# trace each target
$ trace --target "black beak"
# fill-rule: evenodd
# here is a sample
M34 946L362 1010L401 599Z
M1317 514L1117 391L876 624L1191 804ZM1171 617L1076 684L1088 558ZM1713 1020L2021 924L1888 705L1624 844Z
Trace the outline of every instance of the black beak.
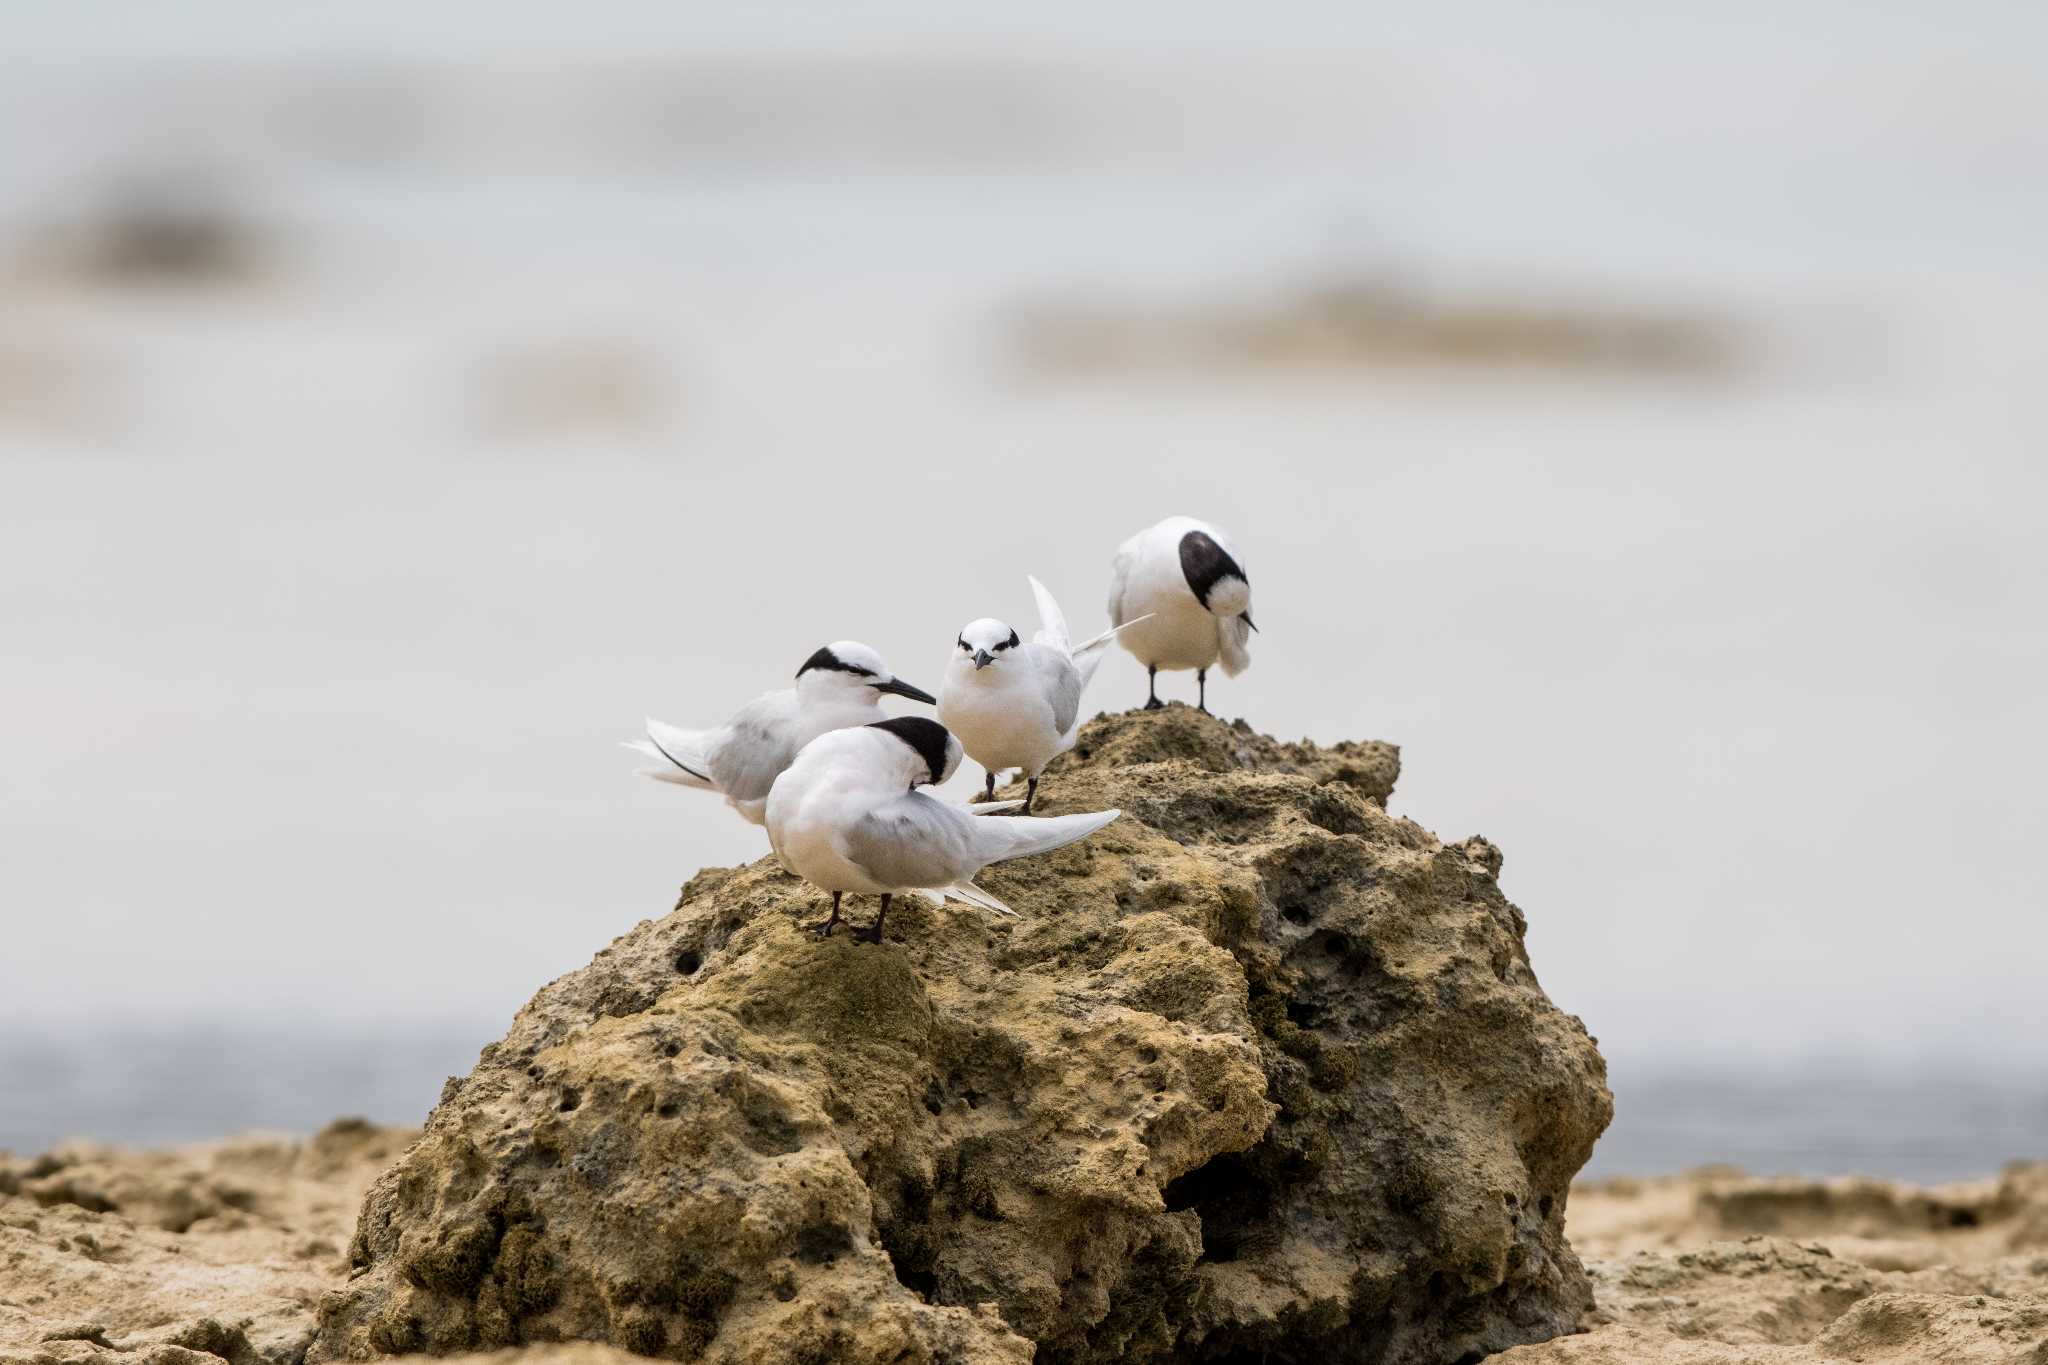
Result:
M1259 629L1253 621L1250 613L1248 610L1239 614L1244 623L1256 633Z
M876 690L883 693L901 696L927 704L936 704L936 698L927 692L899 679L893 679L888 682L870 684Z
M977 668L984 668L994 662L994 657L987 650L979 650L974 654L973 659Z

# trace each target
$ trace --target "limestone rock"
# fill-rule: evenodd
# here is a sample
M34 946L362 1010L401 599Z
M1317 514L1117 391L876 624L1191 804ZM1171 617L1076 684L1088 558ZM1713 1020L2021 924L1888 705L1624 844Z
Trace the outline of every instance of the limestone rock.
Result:
M769 860L696 876L671 914L642 924L533 998L467 1077L449 1086L419 1142L369 1190L350 1252L351 1279L322 1302L314 1361L587 1338L670 1359L991 1362L1259 1358L1446 1362L1573 1330L1590 1304L1590 1285L1562 1233L1568 1186L1611 1114L1602 1061L1582 1026L1545 998L1525 954L1523 917L1498 889L1499 853L1481 839L1450 845L1383 809L1399 760L1389 745L1282 745L1180 706L1095 719L1042 788L1048 813L1119 806L1126 816L1085 842L983 874L1022 919L899 901L883 946L810 935L824 900Z

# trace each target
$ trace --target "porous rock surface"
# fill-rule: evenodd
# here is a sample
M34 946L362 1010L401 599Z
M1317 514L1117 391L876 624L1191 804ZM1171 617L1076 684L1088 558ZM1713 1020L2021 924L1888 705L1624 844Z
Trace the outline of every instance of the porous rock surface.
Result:
M1022 918L900 900L881 946L809 934L826 901L768 859L695 877L670 915L639 926L533 998L467 1077L450 1082L421 1139L368 1192L350 1249L351 1278L322 1301L311 1360L483 1349L584 1338L648 1355L714 1361L1455 1360L1572 1331L1592 1304L1590 1284L1562 1234L1568 1188L1612 1112L1600 1056L1578 1020L1552 1006L1529 968L1522 915L1499 891L1500 853L1479 838L1449 845L1384 809L1399 757L1384 744L1282 745L1185 707L1097 718L1040 790L1047 813L1119 806L1124 817L1080 845L988 870L981 880Z

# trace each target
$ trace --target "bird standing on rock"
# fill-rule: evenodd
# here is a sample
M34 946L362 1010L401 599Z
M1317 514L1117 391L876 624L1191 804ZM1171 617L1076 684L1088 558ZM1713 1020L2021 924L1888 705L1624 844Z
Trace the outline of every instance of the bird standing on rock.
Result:
M942 725L922 717L901 717L828 733L810 742L774 783L766 803L766 826L777 857L792 873L833 894L832 916L814 928L826 938L840 921L841 898L848 892L881 896L877 920L858 936L879 944L892 897L915 890L941 905L948 897L1013 916L1003 903L971 882L990 863L1048 851L1082 838L1116 819L1118 810L1045 818L972 814L916 788L946 781L961 762L962 746Z
M859 642L841 641L819 648L798 669L795 687L766 693L741 708L721 726L692 732L647 718L645 740L626 742L625 747L657 761L657 766L639 770L641 775L680 785L719 792L742 817L759 826L764 820L764 811L773 783L807 744L822 734L885 719L879 697L893 694L929 704L936 700L931 694L893 677L877 652Z
M1102 660L1105 645L1118 633L1115 629L1073 647L1062 611L1047 589L1034 577L1028 577L1041 616L1041 629L1025 644L1012 627L991 617L973 621L961 630L941 685L937 717L959 740L968 755L987 769L983 791L992 800L998 771L1020 768L1029 783L1022 811L1030 813L1042 772L1054 756L1073 747L1077 736L1081 697Z
M1206 672L1219 661L1226 675L1235 676L1249 666L1248 639L1253 630L1248 576L1230 538L1220 528L1190 517L1170 517L1128 539L1115 553L1108 611L1112 623L1122 629L1118 642L1148 668L1148 710L1163 706L1156 694L1156 672L1195 669L1198 675L1198 708L1206 712Z

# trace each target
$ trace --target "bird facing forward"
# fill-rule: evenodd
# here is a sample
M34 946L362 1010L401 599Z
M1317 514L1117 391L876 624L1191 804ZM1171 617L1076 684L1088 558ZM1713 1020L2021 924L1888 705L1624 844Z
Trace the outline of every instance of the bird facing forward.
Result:
M1043 770L1056 755L1072 748L1077 738L1081 697L1101 662L1105 646L1118 632L1114 629L1077 646L1071 644L1064 615L1047 589L1034 577L1029 577L1042 623L1031 642L1023 642L1012 627L991 617L973 621L961 630L943 678L937 706L937 718L959 739L967 755L986 768L984 791L992 799L998 771L1020 768L1028 782L1023 812L1030 813Z

